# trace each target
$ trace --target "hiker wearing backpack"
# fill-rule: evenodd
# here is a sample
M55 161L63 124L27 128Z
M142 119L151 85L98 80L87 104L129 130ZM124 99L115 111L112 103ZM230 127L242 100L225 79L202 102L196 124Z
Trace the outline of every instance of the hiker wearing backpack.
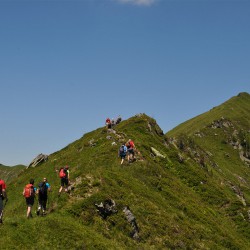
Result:
M115 123L116 125L120 123L122 120L121 116L119 115L115 121Z
M113 117L111 120L111 128L115 126L115 119Z
M65 192L68 192L69 178L69 168L70 167L66 166L62 168L60 168L59 172L59 176L61 180L61 186L59 190L58 196L60 196L61 193L64 187Z
M134 153L135 147L134 143L130 138L126 144L128 152L128 162L132 162L134 160L134 156L135 152Z
M119 149L118 152L118 157L122 158L121 159L121 166L123 164L124 160L126 157L127 152L127 148L126 145L123 144Z
M111 129L111 122L110 118L106 118L106 122L105 123L107 128L110 129Z
M30 179L29 185L28 183L24 188L23 192L23 196L24 196L26 200L27 210L27 217L28 219L33 217L31 212L32 208L33 204L34 206L34 201L35 197L36 189L34 186L34 179Z
M47 201L48 199L48 191L51 191L51 187L49 183L47 182L47 178L44 178L42 182L40 183L39 183L37 191L38 197L38 206L37 215L39 215L42 208L42 216L45 215Z
M4 181L5 180L0 179L0 224L1 224L4 222L2 221L3 217L3 213L4 205L3 201L5 200L5 204L8 200L6 190L6 185Z

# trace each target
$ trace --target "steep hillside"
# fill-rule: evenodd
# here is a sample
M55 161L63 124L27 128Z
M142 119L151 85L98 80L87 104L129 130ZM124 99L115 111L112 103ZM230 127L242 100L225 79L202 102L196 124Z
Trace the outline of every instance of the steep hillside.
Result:
M200 154L197 160L202 161L207 167L211 166L215 169L220 169L221 173L234 182L247 183L249 179L248 172L250 164L250 95L247 93L241 93L237 96L232 98L226 102L215 108L178 126L166 134L170 141L172 141L180 149L185 152L194 150L199 147L198 154ZM242 181L244 176L247 181Z
M229 200L225 206L226 210L230 207L234 207L233 211L228 214L235 222L239 230L245 233L246 227L249 231L250 213L250 134L250 95L247 93L240 93L239 95L232 98L226 102L215 108L178 126L166 134L169 141L179 149L187 157L191 157L201 164L203 168L212 173L213 178L221 182L221 187L225 186L229 187L238 199L238 201ZM249 223L242 227L246 221Z
M182 134L191 135L210 124L214 123L213 122L222 118L231 120L236 122L236 127L238 121L240 122L239 127L249 131L250 101L250 95L245 92L239 94L233 97L224 103L218 106L213 108L209 111L191 119L179 125L172 130L167 133L168 136L174 136Z
M225 175L221 170L221 166L213 167L217 160L210 156L203 161L197 154L205 151L193 142L193 148L186 152L183 138L183 148L178 145L178 140L170 140L169 136L165 136L155 120L143 114L141 114L120 123L112 130L101 128L86 134L81 138L61 150L50 155L48 161L34 168L27 169L17 179L13 179L8 188L9 198L5 211L4 223L0 228L1 249L145 249L250 249L249 239L250 234L248 208L249 200L249 170L242 161L237 161L238 165ZM25 201L21 194L23 188L30 178L35 178L36 185L45 175L53 188L49 198L48 214L44 217L25 218ZM125 162L122 166L117 155L119 146L130 138L134 140L137 150L136 161L132 163ZM64 193L58 198L59 180L57 170L66 164L70 166L70 172L72 187L70 195ZM118 212L104 219L99 215L94 204L104 201L107 197L111 197L116 203ZM130 237L131 226L127 221L122 211L127 204L135 216L139 227L139 240L135 240ZM236 180L235 173L240 174L246 183L240 187L246 195L243 202L228 183L229 179ZM223 154L223 161L232 161Z

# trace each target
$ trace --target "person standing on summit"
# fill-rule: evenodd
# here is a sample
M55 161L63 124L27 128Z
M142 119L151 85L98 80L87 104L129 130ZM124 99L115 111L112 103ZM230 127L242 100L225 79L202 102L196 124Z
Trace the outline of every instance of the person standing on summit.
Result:
M111 122L110 118L106 118L105 124L107 128L107 129L111 129Z
M4 181L5 180L0 179L0 224L4 223L3 222L2 220L3 216L3 212L4 206L3 201L5 198L5 204L8 200L6 190L6 185Z

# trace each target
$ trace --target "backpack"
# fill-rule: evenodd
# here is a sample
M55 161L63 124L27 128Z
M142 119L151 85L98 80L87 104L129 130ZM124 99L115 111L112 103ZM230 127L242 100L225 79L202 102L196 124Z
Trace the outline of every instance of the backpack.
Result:
M128 144L128 148L134 148L135 146L133 141L131 140Z
M124 153L124 146L122 145L119 150L119 153L122 154Z
M122 154L126 153L127 151L124 145L122 145L119 150L119 153Z
M27 184L24 189L24 193L23 194L25 198L30 198L28 197L34 196L34 189L32 184Z
M4 196L3 189L7 188L6 187L5 183L1 178L0 181L0 196L2 199L2 201L5 197Z
M59 174L60 178L65 178L66 176L66 172L64 168L61 168Z
M39 195L44 196L46 196L47 192L47 187L45 182L43 182L39 184Z

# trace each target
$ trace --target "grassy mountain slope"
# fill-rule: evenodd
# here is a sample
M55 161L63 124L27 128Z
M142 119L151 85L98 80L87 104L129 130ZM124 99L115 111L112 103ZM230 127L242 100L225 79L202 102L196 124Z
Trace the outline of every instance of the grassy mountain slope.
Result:
M248 171L250 163L250 95L247 93L240 93L239 95L232 98L226 102L219 106L178 126L166 134L168 138L175 138L177 144L182 144L182 150L185 151L189 147L198 147L203 150L198 150L205 165L214 169L220 170L219 176L225 175L224 176L235 182L242 182L241 185L245 186L249 179ZM245 176L246 181L242 176Z
M249 169L228 144L222 144L221 151L231 149L217 156L208 152L211 138L204 145L204 149L192 137L191 139L182 132L182 139L169 140L170 135L165 136L155 120L145 115L139 115L122 122L115 127L115 133L109 132L105 127L86 134L81 138L61 150L50 155L48 161L34 168L26 169L18 178L14 178L8 185L9 201L6 205L4 223L0 228L1 249L76 249L250 249L249 241L250 233L248 213L249 207ZM35 217L29 220L25 218L25 201L21 194L24 186L30 178L35 178L36 185L46 175L53 189L49 197L49 214L45 217ZM118 147L129 138L133 139L138 150L137 161L120 165L120 160L117 156ZM66 164L70 166L70 173L73 189L70 195L64 194L57 196L60 181L56 170ZM95 208L94 204L99 203L108 197L114 199L117 205L118 213L111 216L105 220L100 217ZM131 228L121 211L125 205L129 205L137 220L140 230L140 241L133 240L129 235ZM157 156L153 153L151 147L157 149L165 158ZM223 164L229 161L237 165L226 168ZM245 195L236 194L233 186L237 190L238 186ZM247 128L247 119L243 118L242 122ZM244 183L240 182L239 176L244 179Z
M249 125L250 103L250 96L247 92L243 92L238 95L233 97L221 105L215 107L209 111L193 118L179 125L172 130L167 133L168 136L174 136L179 135L183 133L187 135L190 135L198 131L214 121L220 119L221 117L228 118L235 121L240 121L240 126L245 129L249 129Z
M27 167L23 165L19 165L11 167L0 164L0 178L5 180L7 183L10 179L11 180L17 177L17 176Z
M225 186L229 187L238 199L238 201L230 200L222 207L226 211L231 210L228 215L232 218L240 232L245 235L249 234L250 208L249 209L250 193L250 104L250 95L247 93L241 93L221 105L178 126L166 134L169 139L181 150L183 154L191 155L205 169L213 175L213 179L220 181L222 187Z

